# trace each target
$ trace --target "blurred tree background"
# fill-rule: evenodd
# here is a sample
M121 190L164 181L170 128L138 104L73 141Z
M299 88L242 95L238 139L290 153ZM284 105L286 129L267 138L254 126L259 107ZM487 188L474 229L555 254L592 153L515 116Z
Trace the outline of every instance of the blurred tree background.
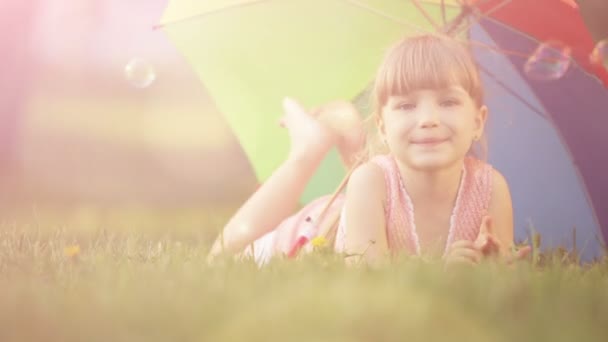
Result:
M46 0L10 1L0 3L0 46L3 58L0 67L0 174L2 186L2 206L6 209L33 205L76 206L199 206L237 203L253 190L256 182L242 151L200 82L161 30L153 30L165 7L167 0L96 0L84 1ZM126 77L126 65L136 57L153 68L147 76L154 81L145 87Z
M67 0L8 0L0 3L0 144L0 205L5 215L19 208L37 206L82 207L147 207L151 208L237 206L257 187L252 170L236 140L202 84L162 31L153 28L159 21L168 0ZM608 0L579 0L580 10L595 39L608 37L608 21L603 19L608 11ZM146 86L126 77L125 68L133 59L138 59L153 69L145 75L152 82Z

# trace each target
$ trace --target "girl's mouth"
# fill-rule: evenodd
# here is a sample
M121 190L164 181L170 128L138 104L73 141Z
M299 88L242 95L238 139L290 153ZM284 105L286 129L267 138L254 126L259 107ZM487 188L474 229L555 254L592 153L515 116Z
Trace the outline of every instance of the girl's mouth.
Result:
M423 146L434 146L449 140L449 138L445 138L427 137L428 138L412 139L411 142L413 144Z

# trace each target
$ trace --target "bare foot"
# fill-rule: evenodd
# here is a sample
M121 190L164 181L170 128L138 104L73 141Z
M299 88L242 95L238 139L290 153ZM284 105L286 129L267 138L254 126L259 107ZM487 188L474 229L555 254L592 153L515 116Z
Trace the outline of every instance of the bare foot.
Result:
M362 120L357 110L353 104L347 101L335 101L327 104L318 109L315 113L318 117L319 122L328 127L338 136L337 142L337 146L343 161L347 167L351 167L356 160L359 153L363 148L365 143L365 135Z
M299 159L322 158L337 141L337 137L331 129L322 124L297 102L289 98L285 98L283 102L284 114L280 121L280 125L287 129L290 139L291 145L289 157Z

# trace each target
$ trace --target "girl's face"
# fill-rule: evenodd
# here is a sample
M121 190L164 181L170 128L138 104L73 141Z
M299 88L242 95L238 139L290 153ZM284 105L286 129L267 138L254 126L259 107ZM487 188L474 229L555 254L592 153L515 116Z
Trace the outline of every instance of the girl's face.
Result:
M481 137L487 114L486 106L478 107L465 89L460 86L452 86L448 88L432 90L422 89L400 96L390 96L382 110L381 119L378 124L391 152L401 162L408 166L419 170L432 171L453 165L458 162L463 160L472 145L473 141Z

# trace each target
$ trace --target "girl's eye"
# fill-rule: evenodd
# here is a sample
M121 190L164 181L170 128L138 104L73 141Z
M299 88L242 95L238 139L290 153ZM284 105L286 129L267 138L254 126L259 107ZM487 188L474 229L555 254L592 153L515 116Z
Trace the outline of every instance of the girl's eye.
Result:
M404 110L412 110L417 106L413 103L402 103L397 105L397 109Z
M446 99L441 101L440 100L440 105L444 107L451 107L458 106L460 103L460 101L456 99Z

